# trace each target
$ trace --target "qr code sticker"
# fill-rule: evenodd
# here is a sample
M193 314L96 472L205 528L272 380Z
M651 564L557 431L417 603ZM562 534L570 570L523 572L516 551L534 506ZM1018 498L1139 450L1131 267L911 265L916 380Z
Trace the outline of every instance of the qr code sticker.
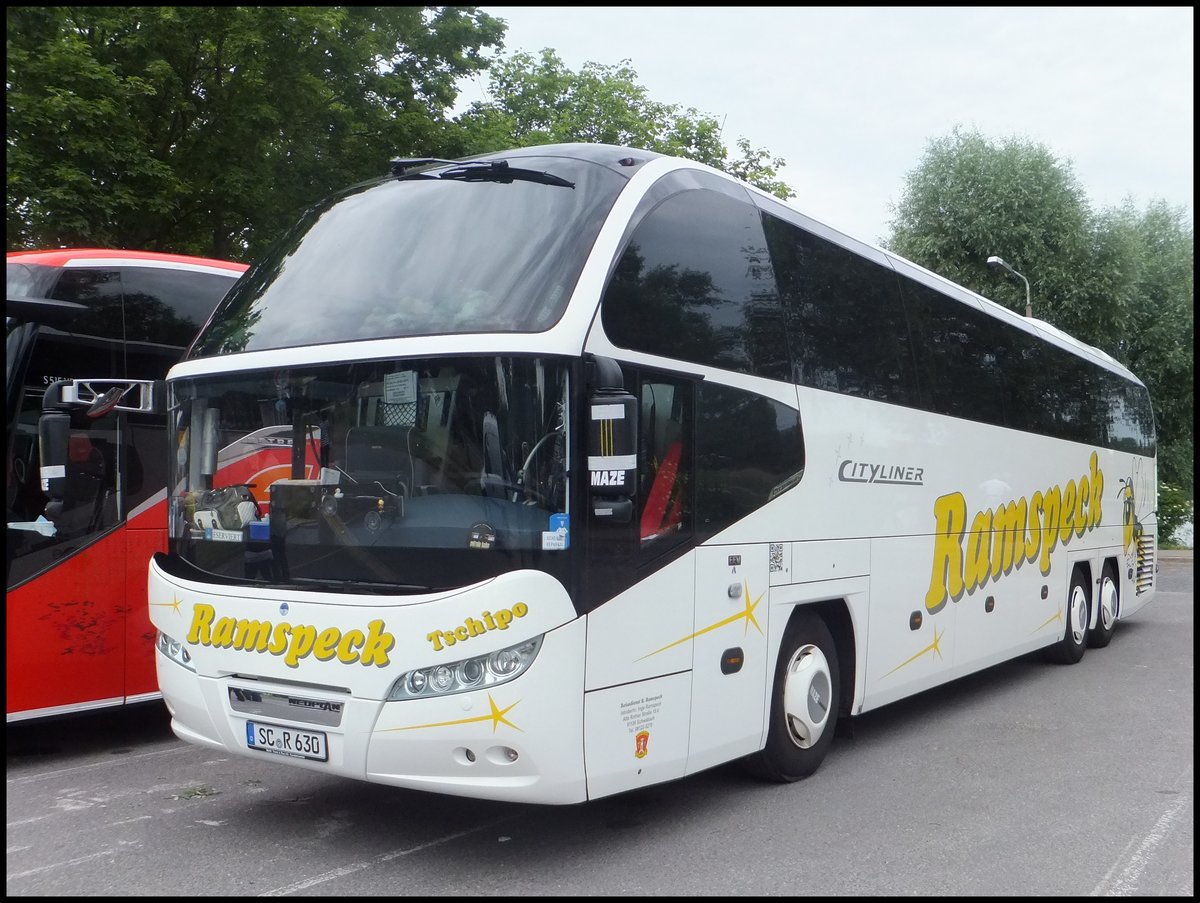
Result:
M781 572L783 569L783 543L769 543L770 569L771 573Z

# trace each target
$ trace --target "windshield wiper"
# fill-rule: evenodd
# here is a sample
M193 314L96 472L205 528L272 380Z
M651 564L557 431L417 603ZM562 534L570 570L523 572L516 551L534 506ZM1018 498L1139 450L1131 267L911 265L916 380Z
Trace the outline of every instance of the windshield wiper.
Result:
M292 577L293 586L284 588L294 588L302 584L312 584L320 586L335 586L358 592L381 594L392 594L400 592L430 592L431 587L423 585L370 581L348 578L338 579L334 578Z
M434 178L478 182L485 181L510 184L514 181L526 181L563 187L574 188L574 183L551 173L510 166L507 160L479 161L453 161L434 158L397 158L390 162L391 172L398 179L430 179ZM409 173L408 169L433 164L442 164L452 167L437 173Z
M37 298L8 296L6 304L6 317L25 322L37 322L56 326L60 326L75 316L88 309L86 305L74 302L47 298Z

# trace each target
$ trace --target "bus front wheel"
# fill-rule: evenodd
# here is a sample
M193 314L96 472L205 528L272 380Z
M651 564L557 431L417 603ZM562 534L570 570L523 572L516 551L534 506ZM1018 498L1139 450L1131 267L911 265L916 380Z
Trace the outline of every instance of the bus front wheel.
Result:
M840 681L836 646L825 622L815 615L801 615L793 619L785 632L776 667L767 739L763 749L743 761L747 769L755 777L780 783L796 781L815 773L833 741L840 697Z

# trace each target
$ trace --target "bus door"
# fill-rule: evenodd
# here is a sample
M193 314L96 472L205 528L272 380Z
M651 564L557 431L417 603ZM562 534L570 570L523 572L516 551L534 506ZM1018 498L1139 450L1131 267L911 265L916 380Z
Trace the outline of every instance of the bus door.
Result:
M9 531L34 537L24 561L37 575L9 593L9 627L20 629L23 643L9 642L10 713L32 709L46 715L57 709L75 710L130 701L131 676L146 670L138 653L142 645L153 644L153 630L141 628L137 637L129 632L143 622L131 601L146 578L146 567L132 564L155 549L133 547L138 534L121 528L129 517L128 500L139 491L144 478L128 421L130 414L150 414L162 407L163 382L119 380L91 381L54 381L45 394L37 429L39 487L46 501L34 521L9 521ZM17 667L18 678L13 673L14 657L28 657L28 668Z
M81 286L71 299L38 297L9 300L9 351L15 343L21 353L6 373L9 404L6 491L6 712L9 720L124 702L125 660L124 624L128 601L124 569L126 553L124 532L118 528L125 512L120 474L125 462L122 416L114 411L90 418L81 411L71 415L64 448L62 508L48 518L41 480L39 425L45 391L55 381L82 374L124 374L124 315L119 279L114 271L79 271L68 274ZM65 272L49 270L43 276L63 282Z
M607 373L600 358L588 409L586 573L580 600L589 611L585 712L585 747L589 794L595 797L686 774L693 695L692 684L693 645L696 628L696 563L687 553L695 546L692 500L695 381L622 364L619 372Z
M764 725L764 699L769 699L773 670L767 663L769 580L768 544L760 543L699 547L696 560L695 637L693 643L691 737L687 769L689 774L752 752L761 747Z
M88 418L80 412L70 415L65 438L61 508L48 513L41 487L40 445L32 410L24 409L18 422L11 458L7 534L7 713L73 708L82 701L123 700L125 651L123 628L127 608L125 532L117 529L122 517L121 479L123 433L120 413Z

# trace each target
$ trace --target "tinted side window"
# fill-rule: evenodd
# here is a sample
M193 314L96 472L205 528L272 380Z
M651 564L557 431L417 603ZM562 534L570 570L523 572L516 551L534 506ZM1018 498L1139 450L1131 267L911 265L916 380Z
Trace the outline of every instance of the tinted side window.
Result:
M124 378L126 373L123 349L120 340L99 338L91 334L65 333L50 327L41 326L31 354L25 376L26 392L36 394L36 402L40 407L42 395L49 384L57 380L97 378Z
M751 203L714 190L696 189L676 193L657 206L636 227L606 289L602 307L603 326L612 341L622 347L768 377L789 378L788 355L782 328L782 314L760 221Z
M639 466L638 521L643 558L654 557L692 536L694 482L692 470L693 392L691 382L647 374L639 380Z
M798 412L774 401L742 390L704 382L699 385L699 411L696 441L696 520L698 541L704 541L798 483L803 473L805 454Z
M124 338L121 279L119 271L79 268L64 268L48 297L84 304L88 309L73 317L70 323L70 330L74 333L119 340Z
M1107 429L1109 444L1113 448L1140 454L1151 455L1155 453L1156 441L1154 419L1148 391L1143 387L1127 381L1115 374L1105 371L1105 391L1109 400Z
M630 522L606 522L593 517L586 522L588 575L580 587L580 610L589 611L685 553L695 544L695 472L696 382L631 366L622 366L625 388L638 402L638 489Z
M765 212L762 219L786 317L786 329L794 364L795 381L810 387L900 404L911 404L916 397L908 329L894 271Z
M1007 354L1008 331L1004 324L988 316L982 311L914 280L901 277L902 292L912 329L921 395L921 406L934 412L1000 426L1007 425L1005 409L1008 386L997 359Z
M1066 350L1056 347L1048 347L1047 352L1052 371L1043 378L1052 383L1056 394L1055 415L1052 434L1060 438L1088 444L1105 444L1107 440L1102 425L1097 421L1096 413L1101 402L1099 392L1099 371Z
M1005 344L999 349L998 365L1005 378L1004 383L1006 391L1004 406L1007 424L1015 429L1052 436L1057 434L1055 425L1060 392L1052 378L1053 371L1049 364L1051 349L1036 337L1015 327L1008 327Z
M1108 370L1093 366L1065 349L1047 344L1042 354L1050 365L1040 378L1046 395L1053 397L1053 415L1043 431L1055 437L1088 444L1105 446L1139 454L1153 455L1155 447L1154 419L1146 389Z
M146 341L186 348L204 323L216 305L228 291L236 279L208 273L174 269L143 267L125 267L120 272L126 310L127 338L131 341Z

